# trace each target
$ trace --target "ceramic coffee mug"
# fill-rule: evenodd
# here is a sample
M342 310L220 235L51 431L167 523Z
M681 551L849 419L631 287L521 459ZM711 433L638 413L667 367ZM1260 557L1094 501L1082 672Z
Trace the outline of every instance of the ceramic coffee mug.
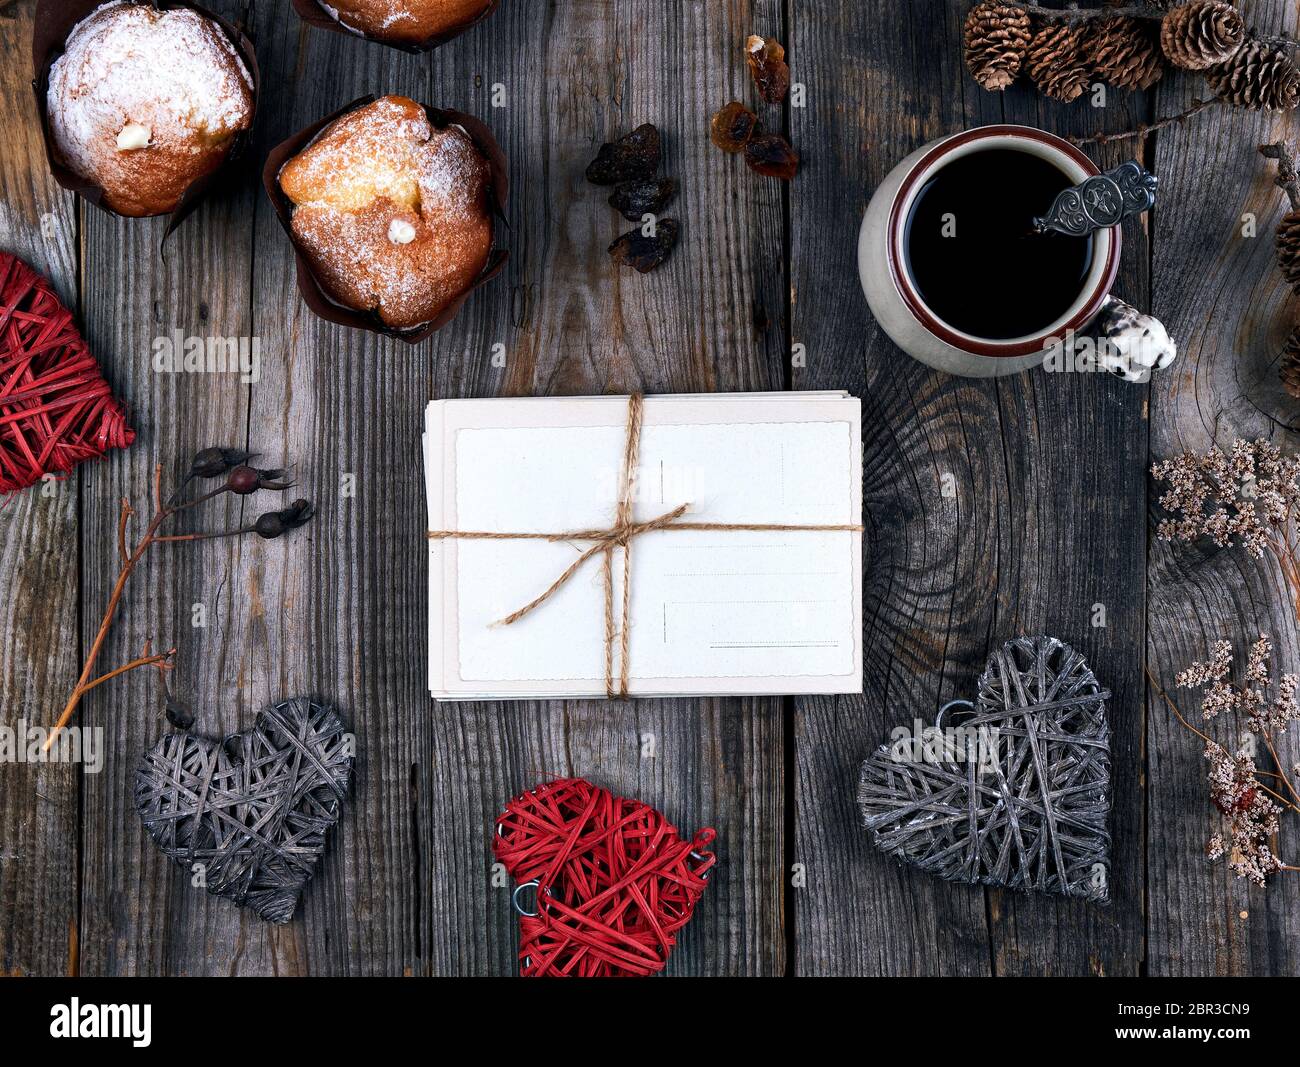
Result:
M908 272L905 253L906 224L916 196L942 167L967 154L993 149L1013 149L1033 154L1054 164L1075 185L1100 172L1080 150L1060 138L1032 127L996 125L961 132L929 143L908 156L890 172L871 199L860 230L858 256L861 281L874 316L897 345L914 358L941 371L965 376L988 377L1014 373L1043 363L1050 340L1086 330L1105 304L1118 270L1121 239L1118 226L1097 231L1091 265L1076 299L1059 319L1035 335L999 340L977 337L953 328L926 306Z

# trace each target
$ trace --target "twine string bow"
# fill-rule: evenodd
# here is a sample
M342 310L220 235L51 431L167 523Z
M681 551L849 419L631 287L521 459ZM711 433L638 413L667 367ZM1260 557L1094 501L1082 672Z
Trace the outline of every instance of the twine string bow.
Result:
M602 557L604 600L606 693L610 699L628 699L629 667L631 562L631 543L642 534L658 531L818 532L833 531L861 532L862 524L709 523L680 521L691 505L685 502L653 519L635 522L633 515L637 472L643 424L644 397L638 393L629 397L625 444L614 523L610 527L552 533L439 530L427 532L428 539L493 540L541 540L554 543L572 541L591 543L541 595L493 625L511 625L533 612L561 588L596 554ZM620 616L616 623L614 608L613 570L615 549L622 551L622 591ZM619 676L617 686L614 679L614 647L617 636L619 647Z

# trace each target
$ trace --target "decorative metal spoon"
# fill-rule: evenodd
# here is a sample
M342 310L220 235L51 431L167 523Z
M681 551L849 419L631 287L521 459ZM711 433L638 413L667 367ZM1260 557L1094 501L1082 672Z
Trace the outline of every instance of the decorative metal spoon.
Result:
M1060 192L1046 215L1032 219L1035 231L1041 233L1051 230L1071 236L1083 236L1098 229L1116 225L1124 219L1151 209L1154 205L1158 178L1145 170L1136 160L1130 160L1102 174L1090 177L1083 182Z

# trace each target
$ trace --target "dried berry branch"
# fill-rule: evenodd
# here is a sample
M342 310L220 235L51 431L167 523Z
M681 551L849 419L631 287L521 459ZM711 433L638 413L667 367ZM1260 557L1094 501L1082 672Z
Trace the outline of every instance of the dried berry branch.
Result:
M142 656L97 677L91 677L112 625L128 581L138 564L152 547L159 544L187 542L254 533L264 538L275 538L311 520L315 512L308 500L296 500L289 508L263 514L251 525L225 531L164 534L161 530L177 516L226 493L244 496L263 490L282 491L294 486L284 469L262 470L246 465L252 454L232 449L205 449L196 456L182 485L165 501L162 492L162 465L155 466L153 483L154 513L138 543L128 550L128 532L135 512L129 501L123 497L117 531L117 546L122 565L97 632L77 682L54 727L48 733L42 748L48 752L61 730L68 724L86 693L109 680L134 669L153 665L161 671L169 670L176 650L152 655L147 645ZM179 492L195 478L213 478L225 475L224 484L189 500L179 500Z
M177 650L173 648L164 653L156 654L150 654L147 650L143 655L120 666L79 687L79 692L82 696L99 685L129 671L146 666L156 666L162 670L169 670L171 661Z

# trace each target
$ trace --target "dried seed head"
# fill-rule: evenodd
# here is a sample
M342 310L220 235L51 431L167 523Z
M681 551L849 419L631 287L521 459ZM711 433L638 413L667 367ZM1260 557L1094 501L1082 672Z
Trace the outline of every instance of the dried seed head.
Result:
M186 730L194 726L195 716L169 693L165 703L165 711L168 722L178 729Z
M217 447L210 447L202 450L194 456L188 476L193 477L209 478L221 476L241 464L245 463L256 455L243 450Z
M227 482L227 487L233 492L239 495L245 495L253 493L260 487L261 473L254 468L244 465L239 465L230 472Z
M287 481L283 480L288 472L284 469L258 469L243 465L235 467L230 473L227 482L227 489L239 495L248 495L261 489L282 490L289 488L294 484L291 480Z
M291 530L304 525L312 519L315 513L314 506L304 498L293 501L289 508L264 514L258 518L254 526L254 531L263 539L276 539Z

